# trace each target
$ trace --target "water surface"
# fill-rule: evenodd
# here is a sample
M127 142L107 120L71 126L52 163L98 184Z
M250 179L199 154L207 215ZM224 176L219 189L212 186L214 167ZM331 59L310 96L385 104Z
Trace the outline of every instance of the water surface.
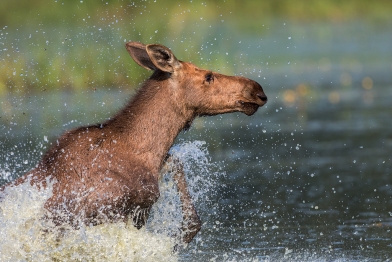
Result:
M187 148L188 175L196 206L203 221L203 229L189 246L179 252L179 260L256 261L335 261L386 261L391 257L392 195L392 128L389 122L392 111L392 61L389 47L392 37L390 30L358 23L345 25L280 25L261 38L244 37L232 44L229 53L237 52L237 64L220 68L222 74L227 69L254 79L262 84L269 99L269 103L250 118L241 113L197 119L189 131L180 135L176 143L183 145L195 140L198 150ZM110 90L93 90L74 92L46 92L23 95L2 95L0 102L1 111L0 126L0 167L3 183L23 174L37 163L41 155L61 132L76 126L104 121L123 105L132 92L114 87ZM152 224L172 219L171 214L152 220Z

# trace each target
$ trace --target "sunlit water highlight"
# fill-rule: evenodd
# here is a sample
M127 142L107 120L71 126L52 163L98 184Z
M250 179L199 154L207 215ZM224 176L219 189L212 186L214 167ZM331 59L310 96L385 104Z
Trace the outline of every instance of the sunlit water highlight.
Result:
M45 213L44 203L52 194L52 182L45 190L39 190L28 182L15 187L10 187L1 193L0 212L0 261L174 261L178 260L178 254L174 250L179 248L178 234L182 219L178 195L170 174L162 174L160 185L161 196L158 202L154 205L146 227L139 230L122 222L100 225L92 227L87 226L78 230L62 229L54 229L50 222L41 219ZM196 202L211 187L212 179L208 183L202 181L202 176L193 176L195 165L200 173L210 174L209 168L210 164L207 157L207 151L203 148L204 142L197 141L192 143L184 143L173 148L171 153L184 161L184 168L188 178L192 194ZM1 174L7 177L8 173L2 170Z

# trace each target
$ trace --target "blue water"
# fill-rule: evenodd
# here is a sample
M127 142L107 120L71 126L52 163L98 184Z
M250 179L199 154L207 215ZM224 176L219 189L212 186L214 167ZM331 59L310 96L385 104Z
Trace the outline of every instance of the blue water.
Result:
M392 54L389 47L392 39L392 34L388 28L360 23L341 25L290 25L277 22L263 37L244 36L227 48L228 53L236 53L236 63L219 69L223 74L226 70L252 78L261 83L269 99L268 104L251 117L235 114L197 119L190 130L180 135L176 143L199 140L205 142L204 148L210 163L207 170L190 161L191 177L199 177L204 183L190 183L191 190L197 199L195 204L203 221L203 228L194 241L179 253L180 260L257 261L386 261L391 257L392 195L392 128L389 122L392 111ZM111 116L131 95L131 90L113 90L108 91L60 92L1 96L0 141L0 164L4 181L20 175L34 166L51 141L63 131L76 126L98 122ZM207 60L200 66L207 67Z

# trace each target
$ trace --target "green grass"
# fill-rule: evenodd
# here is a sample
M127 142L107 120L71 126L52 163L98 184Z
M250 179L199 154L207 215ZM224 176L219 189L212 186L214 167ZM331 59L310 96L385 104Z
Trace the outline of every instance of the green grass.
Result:
M73 2L57 0L46 1L42 0L32 1L21 0L17 1L3 1L0 10L0 94L11 92L24 93L32 91L55 89L73 89L106 88L135 86L148 75L145 70L135 66L124 48L124 43L130 39L148 43L157 42L170 46L179 58L200 64L207 63L215 68L225 68L225 72L233 71L234 57L225 53L240 36L267 34L272 21L280 20L287 23L308 23L317 21L336 23L359 20L380 23L389 19L392 8L392 1L379 1L352 0L342 1L333 0L315 1L302 0L238 1L234 0L218 1L176 1L172 0L130 1L111 0L103 1L82 0Z

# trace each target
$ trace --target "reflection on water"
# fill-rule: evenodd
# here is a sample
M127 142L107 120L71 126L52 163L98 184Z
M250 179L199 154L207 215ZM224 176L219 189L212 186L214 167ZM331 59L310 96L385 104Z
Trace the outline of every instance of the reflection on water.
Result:
M193 194L199 196L196 205L203 222L202 231L187 249L180 251L180 260L233 260L237 261L290 260L305 261L324 260L385 260L391 258L392 196L392 128L389 122L392 110L391 66L384 42L392 36L383 29L373 34L376 41L351 44L347 35L312 36L311 29L302 33L308 38L302 41L296 36L301 28L282 27L281 31L260 41L266 57L250 54L246 60L243 56L235 69L260 82L269 98L268 104L252 117L236 114L197 119L190 131L180 135L179 142L199 140L204 141L213 165L206 171L193 162L192 178L199 172L200 182L189 183ZM40 156L60 132L82 124L92 124L108 117L124 103L129 94L122 91L88 91L84 93L44 93L35 95L1 97L0 142L0 166L3 182L21 174L36 164ZM272 62L284 49L287 56L298 56L278 65ZM249 38L241 44L256 46L256 39ZM198 194L200 183L211 189ZM283 35L287 41L280 40L274 45L274 41ZM353 39L364 40L362 36L353 34ZM345 35L352 27L340 29ZM264 62L257 67L258 59ZM324 46L318 47L323 40Z

